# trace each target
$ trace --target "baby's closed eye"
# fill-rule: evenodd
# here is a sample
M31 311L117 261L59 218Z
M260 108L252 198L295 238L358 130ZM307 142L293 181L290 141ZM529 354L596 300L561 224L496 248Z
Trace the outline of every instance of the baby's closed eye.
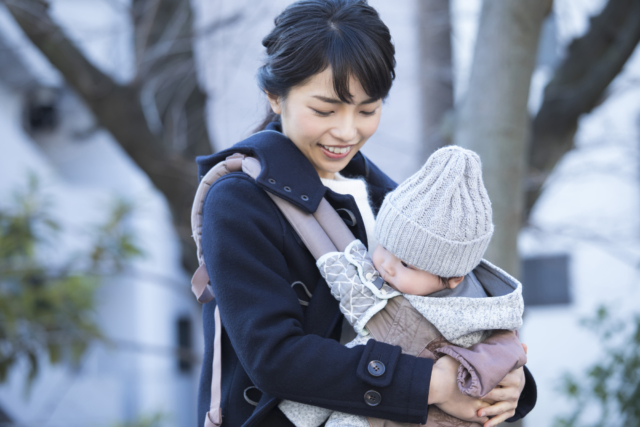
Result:
M403 261L401 261L401 263L404 267L412 270L416 270L416 268L410 265L409 265Z

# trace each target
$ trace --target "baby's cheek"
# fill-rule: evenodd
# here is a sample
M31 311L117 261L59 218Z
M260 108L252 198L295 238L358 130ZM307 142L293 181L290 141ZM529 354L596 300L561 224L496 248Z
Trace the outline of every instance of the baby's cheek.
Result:
M373 254L372 255L372 261L374 265L374 266L380 273L381 269L382 259L383 259L382 254L382 248L379 243L374 250Z
M398 290L403 293L408 294L415 294L415 287L412 281L405 275L400 275L396 274L394 278L394 283L391 284Z

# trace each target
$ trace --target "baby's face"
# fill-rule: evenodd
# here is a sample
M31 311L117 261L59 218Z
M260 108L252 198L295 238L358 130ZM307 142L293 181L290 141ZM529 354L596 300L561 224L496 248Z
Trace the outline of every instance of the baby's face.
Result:
M445 288L439 277L429 272L417 269L414 267L405 263L379 244L374 251L372 258L375 267L385 281L401 292L407 294L425 296ZM463 276L450 279L447 287L454 288L463 280Z

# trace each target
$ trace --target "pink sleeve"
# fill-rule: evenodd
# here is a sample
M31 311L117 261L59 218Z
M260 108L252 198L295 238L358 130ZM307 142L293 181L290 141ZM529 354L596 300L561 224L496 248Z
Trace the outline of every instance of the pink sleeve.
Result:
M522 366L526 363L526 355L518 338L517 332L502 330L497 330L489 338L482 342L465 349L451 345L445 346L435 350L436 353L448 355L457 360L460 364L457 378L459 387L463 394L473 397L482 397L496 387L509 372Z

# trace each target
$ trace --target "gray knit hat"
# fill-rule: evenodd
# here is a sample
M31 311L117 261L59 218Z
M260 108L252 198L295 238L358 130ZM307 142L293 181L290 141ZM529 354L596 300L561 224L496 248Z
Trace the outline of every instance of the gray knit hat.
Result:
M482 179L480 158L475 152L455 146L448 146L433 153L422 168L386 196L376 220L375 235L381 245L402 260L420 269L445 278L465 276L479 264L490 242L493 232L491 204Z

